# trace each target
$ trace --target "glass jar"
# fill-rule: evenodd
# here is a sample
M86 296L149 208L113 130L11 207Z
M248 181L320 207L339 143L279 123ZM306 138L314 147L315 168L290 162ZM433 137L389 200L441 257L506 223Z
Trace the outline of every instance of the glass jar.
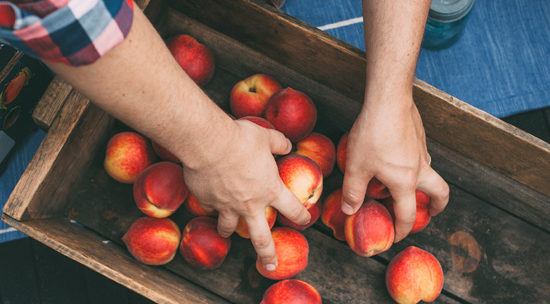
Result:
M423 38L422 47L430 49L441 49L449 46L456 42L463 31L469 14L473 6L474 0L432 0Z

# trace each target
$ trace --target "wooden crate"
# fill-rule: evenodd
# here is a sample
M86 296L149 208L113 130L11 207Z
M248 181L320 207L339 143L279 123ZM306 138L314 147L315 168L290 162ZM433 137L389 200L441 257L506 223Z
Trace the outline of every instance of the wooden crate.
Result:
M318 223L304 233L311 247L308 268L296 277L311 283L319 290L325 303L391 303L384 285L385 266L395 254L412 244L430 251L441 261L445 274L445 286L438 303L543 303L550 299L549 263L544 262L550 249L549 223L550 181L550 145L462 102L416 79L414 97L425 124L433 166L451 185L451 197L448 207L425 230L394 245L389 251L372 258L363 258L353 253L344 242L337 241L323 225ZM141 216L132 199L131 186L117 183L107 176L102 166L106 142L111 135L125 128L63 82L55 80L41 102L43 106L53 101L59 106L54 115L37 112L36 120L48 117L42 125L49 131L6 204L2 217L7 223L67 256L159 303L258 303L267 287L274 282L259 276L254 266L256 256L249 241L234 236L231 251L221 268L213 271L198 271L189 266L179 255L170 263L161 267L145 266L134 260L127 252L120 239L134 219ZM214 101L227 111L229 91L235 82L251 74L261 72L271 74L283 84L305 92L312 97L319 110L317 130L336 140L350 127L361 107L365 64L362 52L312 27L282 13L260 0L183 0L179 1L144 1L140 3L163 37L187 32L213 49L217 62L216 75L204 89ZM326 180L324 196L341 184L342 176L337 171ZM172 217L181 227L189 217L182 208Z

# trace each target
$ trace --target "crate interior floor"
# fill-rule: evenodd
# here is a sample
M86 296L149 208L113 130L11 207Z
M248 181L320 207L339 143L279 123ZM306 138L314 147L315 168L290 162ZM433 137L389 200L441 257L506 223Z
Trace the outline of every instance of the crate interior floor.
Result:
M115 303L119 304L130 303L152 303L151 301L60 254L33 239L26 238L18 240L0 244L0 303L15 303L19 304L28 303ZM506 118L506 121L550 143L550 108L521 114Z

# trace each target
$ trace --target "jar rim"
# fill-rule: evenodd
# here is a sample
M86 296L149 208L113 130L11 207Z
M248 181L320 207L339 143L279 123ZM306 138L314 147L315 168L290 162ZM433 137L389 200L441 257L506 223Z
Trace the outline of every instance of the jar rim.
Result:
M475 0L432 0L430 7L429 14L429 18L435 21L447 23L453 22L461 19L469 13L473 6Z

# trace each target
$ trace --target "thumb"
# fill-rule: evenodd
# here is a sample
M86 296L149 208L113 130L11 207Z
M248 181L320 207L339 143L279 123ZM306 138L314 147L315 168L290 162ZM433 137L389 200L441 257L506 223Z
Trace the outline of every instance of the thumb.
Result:
M270 129L266 129L267 132L268 130L269 138L270 149L272 153L272 154L283 155L290 153L290 152L292 148L292 144L289 139L285 137L282 133L276 130Z

